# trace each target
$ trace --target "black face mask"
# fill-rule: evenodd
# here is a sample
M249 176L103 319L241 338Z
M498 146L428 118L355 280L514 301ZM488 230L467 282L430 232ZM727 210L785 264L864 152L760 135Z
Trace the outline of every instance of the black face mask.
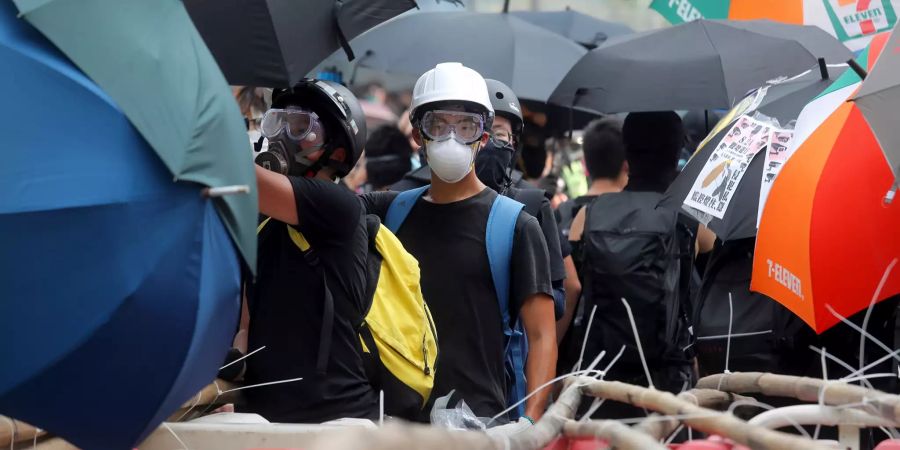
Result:
M475 168L476 174L481 182L499 193L506 189L510 181L510 171L515 150L512 145L499 146L495 140L491 139L477 154L475 160Z

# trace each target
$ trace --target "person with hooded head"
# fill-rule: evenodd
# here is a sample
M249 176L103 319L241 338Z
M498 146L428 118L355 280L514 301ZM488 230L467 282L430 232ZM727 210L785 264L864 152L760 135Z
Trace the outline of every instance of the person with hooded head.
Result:
M335 183L336 178L346 175L358 160L366 139L365 119L357 99L345 88L335 82L307 79L288 89L274 91L272 106L263 116L259 129L269 142L268 150L255 157L260 211L265 216L259 227L258 267L255 279L247 282L242 328L249 328L248 349L261 351L246 359L245 383L256 384L303 378L292 382L245 390L246 409L274 422L316 423L345 417L374 418L378 415L378 398L365 373L356 328L364 316L368 238L363 211L355 194ZM297 250L298 235L306 240L315 253Z
M432 400L456 390L452 399L462 399L478 417L493 417L507 408L508 386L519 380L508 381L505 365L507 336L502 318L507 316L523 324L529 347L525 373L529 393L552 378L555 370L556 348L552 291L547 245L536 219L519 209L513 219L513 236L505 236L511 246L508 264L508 310L502 310L493 278L487 240L488 220L495 202L513 202L483 184L476 175L474 168L477 155L490 140L494 111L484 79L477 72L458 63L443 63L419 77L414 89L411 116L416 144L422 145L431 170L431 184L421 190L404 192L371 193L361 197L368 211L386 217L397 203L406 203L407 213L396 233L406 249L420 262L422 291L433 315L441 347ZM521 420L535 420L543 414L549 394L544 389L528 400Z
M626 149L626 155L629 166L629 182L625 189L629 191L641 192L646 191L664 193L678 173L678 162L680 153L686 142L685 131L680 116L672 111L661 111L659 112L635 112L627 115L622 126L622 134Z

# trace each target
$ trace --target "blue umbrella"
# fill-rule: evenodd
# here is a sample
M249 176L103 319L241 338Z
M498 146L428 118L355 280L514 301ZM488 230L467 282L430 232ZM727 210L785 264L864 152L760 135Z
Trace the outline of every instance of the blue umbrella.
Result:
M174 182L172 174L111 99L27 23L17 19L13 4L0 1L0 82L0 135L4 141L0 173L0 232L4 243L0 256L0 324L0 413L32 423L83 448L131 448L188 398L213 379L229 345L239 312L240 260L236 248L212 201L201 194L204 186L191 182Z

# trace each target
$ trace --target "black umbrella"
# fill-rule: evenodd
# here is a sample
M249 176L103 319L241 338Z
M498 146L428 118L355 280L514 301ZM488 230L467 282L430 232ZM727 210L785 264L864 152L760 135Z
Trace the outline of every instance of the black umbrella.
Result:
M673 27L614 38L588 53L566 76L551 96L550 101L565 106L573 105L602 112L616 112L729 108L749 91L775 78L798 73L815 64L820 57L829 62L844 62L852 56L848 49L833 37L817 27L782 24L768 21L717 21L697 20Z
M403 16L375 28L351 41L360 65L384 71L419 75L442 62L459 62L479 72L482 76L502 81L511 87L520 99L546 101L550 94L569 69L586 53L585 49L571 40L508 14L446 11L448 12L421 12Z
M416 6L415 0L183 0L188 12L230 84L272 87L288 87L296 83L321 61L343 46L348 58L353 59L353 52L347 42L372 27Z
M562 11L517 11L510 14L536 25L564 36L588 48L595 48L611 37L626 35L634 32L631 28L623 24L603 20L569 9Z
M674 209L681 209L696 180L700 176L718 144L728 132L734 122L742 115L751 115L755 112L777 120L782 127L797 119L803 107L826 89L846 68L845 66L826 69L822 66L787 81L767 85L757 107L748 110L743 106L752 102L753 93L731 110L693 156L665 193L662 205ZM730 202L721 219L713 217L707 225L721 240L731 240L756 236L758 207L767 149L763 148L752 160L737 187ZM823 77L823 70L828 70L829 78Z

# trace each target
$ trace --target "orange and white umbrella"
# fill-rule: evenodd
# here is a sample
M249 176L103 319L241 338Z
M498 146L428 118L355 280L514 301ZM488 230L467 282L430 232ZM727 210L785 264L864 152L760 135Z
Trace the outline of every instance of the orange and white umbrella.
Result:
M804 108L797 121L791 147L793 153L774 181L761 217L754 260L751 289L772 297L794 312L819 333L840 321L828 308L846 317L867 307L886 270L900 254L900 202L885 204L885 195L892 187L894 178L874 134L856 104L848 101L859 88L861 78L849 69L824 92ZM871 67L887 41L888 35L882 34L873 39L869 48L860 55L859 62L864 67ZM900 270L885 278L878 300L900 293Z

